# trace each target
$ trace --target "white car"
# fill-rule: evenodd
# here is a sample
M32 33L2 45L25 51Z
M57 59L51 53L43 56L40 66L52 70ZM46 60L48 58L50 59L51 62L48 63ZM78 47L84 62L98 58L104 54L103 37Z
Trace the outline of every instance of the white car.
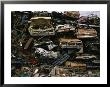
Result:
M75 31L75 28L72 26L68 24L63 24L65 25L60 25L56 26L56 31L59 32L64 32Z
M58 52L50 51L48 51L42 48L36 48L35 54L36 53L37 53L45 57L53 58L57 58L58 56Z

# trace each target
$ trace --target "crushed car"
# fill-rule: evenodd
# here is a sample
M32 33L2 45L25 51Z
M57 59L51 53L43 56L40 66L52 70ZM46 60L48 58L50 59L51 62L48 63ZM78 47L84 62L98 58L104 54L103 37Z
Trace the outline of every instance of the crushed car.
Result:
M29 26L28 30L31 36L44 36L55 35L55 32L52 24L51 17L32 17L30 20L30 28Z
M46 50L42 48L36 48L35 53L39 54L44 57L47 58L58 58L59 52L49 51Z
M60 25L56 26L56 31L57 33L66 32L71 32L71 31L75 32L75 27L74 27L69 24L63 24L65 25Z
M77 38L93 38L97 37L97 31L94 29L87 29L83 28L85 29L78 29L76 33Z
M64 38L60 38L59 40L60 44L58 45L60 45L62 49L78 49L79 54L80 53L83 53L83 44L81 40L77 39L70 39Z
M96 59L96 56L95 55L87 54L79 54L81 55L76 55L78 56L74 59L81 59L85 60L92 59Z

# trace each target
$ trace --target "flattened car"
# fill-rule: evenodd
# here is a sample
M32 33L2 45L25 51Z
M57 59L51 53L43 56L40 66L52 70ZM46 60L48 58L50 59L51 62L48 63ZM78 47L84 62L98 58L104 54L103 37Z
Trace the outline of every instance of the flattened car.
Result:
M74 32L75 31L75 27L74 27L69 24L63 24L65 25L60 25L56 26L56 29L57 33L66 32L73 31Z
M77 38L92 38L97 37L97 31L94 29L87 29L83 28L85 29L78 29L77 34L76 32Z
M30 23L30 28L29 26L28 30L31 36L45 36L54 35L55 33L54 29L52 25L51 17L32 17Z
M86 59L96 59L96 56L95 55L85 54L81 54L83 55L79 55L74 59L81 59L85 60Z
M79 11L64 11L64 15L74 18L79 18L80 14Z
M81 54L83 51L83 44L81 40L77 39L69 39L61 38L59 39L61 48L63 49L67 48L68 49L78 49Z

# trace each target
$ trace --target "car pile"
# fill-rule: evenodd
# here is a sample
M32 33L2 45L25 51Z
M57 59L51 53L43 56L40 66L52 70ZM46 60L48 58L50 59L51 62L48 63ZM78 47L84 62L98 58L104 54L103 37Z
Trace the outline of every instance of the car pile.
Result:
M78 11L70 11L58 12L54 11L50 12L46 11L33 11L35 12L29 11L12 11L11 14L11 30L12 28L11 35L11 76L14 77L95 77L100 76L100 19L97 15L91 14L86 17L82 16L80 16L80 12Z

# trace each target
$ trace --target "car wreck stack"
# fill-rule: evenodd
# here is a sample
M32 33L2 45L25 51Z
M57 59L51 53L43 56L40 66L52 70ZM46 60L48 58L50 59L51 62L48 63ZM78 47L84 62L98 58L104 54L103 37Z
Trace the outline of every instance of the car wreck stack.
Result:
M11 75L14 77L95 77L100 76L100 19L97 15L91 14L88 16L80 16L80 12L78 11L70 11L58 12L54 11L50 12L44 11L33 11L35 12L27 11L21 11L23 12L17 11L12 11L11 15L12 17L12 22L11 43L12 41L11 46L12 47L11 52L11 60L12 70Z

